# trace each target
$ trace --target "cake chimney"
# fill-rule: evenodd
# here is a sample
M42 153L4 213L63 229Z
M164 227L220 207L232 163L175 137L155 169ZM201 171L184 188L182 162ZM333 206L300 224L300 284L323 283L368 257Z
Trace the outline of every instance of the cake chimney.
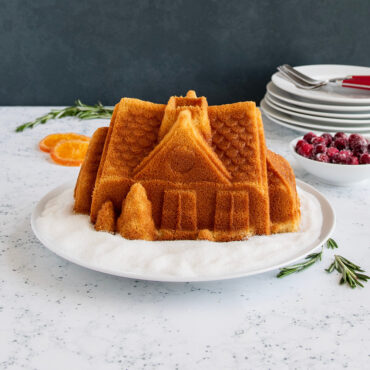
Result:
M198 98L194 90L189 90L185 97L178 97L174 96L170 98L166 107L164 116L158 134L158 141L161 141L165 135L166 135L177 120L179 113L184 110L189 110L193 121L193 125L197 128L208 143L211 144L211 129L208 114L208 104L205 97L200 97Z

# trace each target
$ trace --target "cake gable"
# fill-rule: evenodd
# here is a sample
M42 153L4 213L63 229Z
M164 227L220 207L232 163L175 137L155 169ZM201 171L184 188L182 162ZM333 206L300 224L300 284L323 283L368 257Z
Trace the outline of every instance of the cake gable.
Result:
M133 178L135 181L140 180L161 180L178 183L212 182L226 184L230 184L231 177L217 156L193 124L190 111L184 110L179 115L177 120L170 130L154 149L133 172Z

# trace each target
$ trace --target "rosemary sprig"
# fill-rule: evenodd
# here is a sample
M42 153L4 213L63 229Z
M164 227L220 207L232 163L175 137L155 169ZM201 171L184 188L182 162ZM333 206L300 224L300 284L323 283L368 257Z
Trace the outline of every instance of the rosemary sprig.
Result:
M357 265L343 257L339 255L334 255L334 262L326 270L329 274L335 270L339 272L342 275L339 283L343 284L347 283L352 289L358 286L364 287L361 281L367 282L370 277L361 273L365 271L363 270ZM323 250L323 246L319 253L314 253L307 256L306 257L304 262L289 266L281 269L277 276L279 278L301 271L309 267L321 259ZM338 247L337 243L331 238L326 242L326 247L329 249L337 249Z
M309 267L318 261L321 260L323 249L323 247L320 252L307 255L304 262L293 265L280 269L280 271L276 277L281 278L289 275L293 273L299 272Z
M339 255L334 255L334 262L326 270L329 274L335 270L339 272L342 276L339 283L342 284L346 283L352 288L359 286L364 287L360 280L366 282L370 277L364 274L360 273L365 271L361 269L361 268L345 258Z
M279 278L287 276L293 273L295 273L303 270L309 267L319 260L321 260L323 250L323 246L321 250L319 253L314 253L309 255L305 257L305 261L304 262L293 265L280 269L280 271L277 276ZM338 247L337 243L332 239L330 237L326 243L326 247L332 249L338 248Z
M326 243L327 248L334 249L338 248L338 246L334 239L329 238L327 242Z
M110 118L113 112L113 108L103 106L100 102L94 105L89 105L82 103L79 99L76 100L74 105L64 108L60 110L53 110L46 114L37 118L34 120L21 125L16 128L16 132L21 132L28 128L32 128L40 124L44 124L48 121L52 119L57 119L65 117L76 117L80 119L89 119L106 118Z

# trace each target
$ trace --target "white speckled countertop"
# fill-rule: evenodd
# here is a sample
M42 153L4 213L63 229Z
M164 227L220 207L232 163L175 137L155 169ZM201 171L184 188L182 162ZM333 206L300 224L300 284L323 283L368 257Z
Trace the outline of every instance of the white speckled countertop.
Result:
M76 178L79 169L55 165L37 147L39 140L49 133L74 131L89 135L106 121L82 121L67 119L52 122L21 133L13 132L16 126L46 112L50 108L32 107L2 107L0 111L0 156L1 166L0 189L0 369L7 369L198 369L338 369L343 368L366 369L370 362L370 283L363 289L352 289L338 285L339 276L335 273L329 275L323 270L330 264L333 252L325 249L322 261L304 272L282 279L275 278L276 271L248 278L208 283L163 283L123 279L88 270L65 261L44 248L33 234L30 225L30 214L37 201L47 192L61 183ZM337 214L337 225L334 236L340 247L339 253L358 263L370 274L370 207L369 182L350 188L337 188L322 184L296 168L293 162L297 177L309 183L325 194L332 203ZM287 143L299 134L272 124L264 119L268 146L292 162Z

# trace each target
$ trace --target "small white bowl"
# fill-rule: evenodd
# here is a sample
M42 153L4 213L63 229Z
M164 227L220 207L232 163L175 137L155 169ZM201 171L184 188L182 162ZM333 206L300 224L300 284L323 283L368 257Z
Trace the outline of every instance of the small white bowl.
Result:
M298 137L290 142L290 149L292 154L302 168L325 183L338 186L347 186L364 181L370 178L370 164L354 165L345 165L321 162L306 158L298 154L295 149L296 143L303 137Z

